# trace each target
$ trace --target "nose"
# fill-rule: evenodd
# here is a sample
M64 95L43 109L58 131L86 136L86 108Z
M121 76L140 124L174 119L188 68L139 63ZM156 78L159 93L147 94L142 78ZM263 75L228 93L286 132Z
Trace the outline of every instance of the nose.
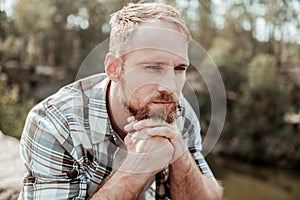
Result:
M175 74L173 70L168 70L162 77L161 75L158 81L157 91L161 93L167 93L169 94L176 93L177 89L176 78Z

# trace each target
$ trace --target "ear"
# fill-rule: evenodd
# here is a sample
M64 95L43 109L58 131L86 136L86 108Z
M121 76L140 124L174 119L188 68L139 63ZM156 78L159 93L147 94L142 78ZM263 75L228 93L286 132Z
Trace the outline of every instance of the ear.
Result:
M106 56L104 64L105 64L105 71L109 78L113 81L118 82L120 80L121 74L121 67L122 67L119 60L115 55L111 53L107 53Z

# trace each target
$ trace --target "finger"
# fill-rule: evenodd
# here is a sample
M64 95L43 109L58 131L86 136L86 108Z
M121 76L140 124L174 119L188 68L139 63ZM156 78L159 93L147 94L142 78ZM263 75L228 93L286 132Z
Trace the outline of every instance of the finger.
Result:
M151 119L147 119L136 122L133 125L133 129L138 130L140 130L147 127L165 126L169 125L165 122L166 121L154 119L150 118Z
M147 139L152 136L149 135L147 133L146 135L144 129L143 131L137 131L132 134L132 139Z
M176 137L177 133L177 132L169 127L152 127L154 128L149 128L145 130L145 133L148 135L153 137L154 136L159 136L169 138L167 139L172 139Z
M132 144L132 139L131 138L132 134L127 134L124 139L124 143L126 146L130 144L131 142Z
M131 116L127 118L127 122L130 123L134 121L135 119L135 117L133 116Z
M136 131L133 127L133 126L136 122L137 121L133 121L128 124L124 126L124 130L127 132L135 132Z

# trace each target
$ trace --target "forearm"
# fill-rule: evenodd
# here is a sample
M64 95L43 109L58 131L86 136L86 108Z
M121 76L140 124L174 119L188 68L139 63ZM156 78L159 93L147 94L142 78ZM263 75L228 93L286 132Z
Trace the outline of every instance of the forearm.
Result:
M175 200L180 199L202 199L217 200L222 199L222 188L216 183L212 180L201 173L199 169L194 160L187 150L182 157L170 165L170 187L171 199Z
M108 200L112 199L117 200L125 200L138 199L139 196L144 186L147 181L151 176L150 174L139 174L129 173L118 171L116 171L104 184L100 186L100 187L90 198L90 200Z
M118 168L118 169L104 184L100 185L98 190L89 199L94 200L99 199L104 200L108 200L112 199L117 200L124 200L137 199L142 191L149 178L153 176L167 166L171 160L174 152L174 148L168 139L164 137L146 136L145 130L156 127L143 127L137 131L133 127L134 122L132 122L126 126L126 130L128 133L124 139L124 143L127 150L127 154L126 158Z

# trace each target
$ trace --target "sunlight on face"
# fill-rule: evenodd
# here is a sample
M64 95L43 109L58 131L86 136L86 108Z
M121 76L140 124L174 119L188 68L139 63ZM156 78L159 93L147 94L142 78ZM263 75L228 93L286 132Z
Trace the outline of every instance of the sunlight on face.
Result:
M183 59L171 53L158 50L148 49L146 50L141 50L132 52L126 56L126 60L123 67L123 75L119 87L118 92L121 102L136 119L139 120L153 118L161 119L171 123L177 118L176 111L179 105L178 101L178 97L182 90L185 80L185 74L188 63Z
M122 77L117 91L120 101L130 113L138 120L153 118L161 119L171 123L177 118L176 112L179 105L178 98L185 82L185 73L189 64L187 52L188 52L188 38L184 34L172 29L166 29L162 27L151 27L147 26L141 26L135 33L132 44L127 48L129 49L123 56Z

